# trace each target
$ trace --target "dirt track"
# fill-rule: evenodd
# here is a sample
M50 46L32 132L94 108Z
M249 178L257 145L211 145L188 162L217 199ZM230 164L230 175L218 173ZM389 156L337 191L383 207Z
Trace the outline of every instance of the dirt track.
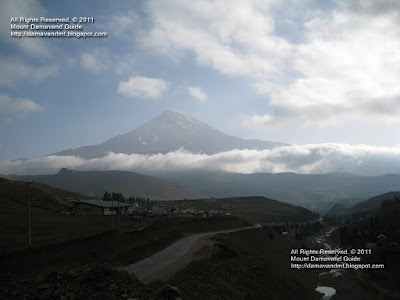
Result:
M245 227L234 229L194 234L184 238L176 242L170 246L156 254L138 262L121 268L121 270L127 271L136 275L138 279L145 283L150 282L160 277L165 277L165 273L171 273L167 271L170 267L174 269L179 269L179 262L182 262L181 266L183 267L187 262L188 260L182 259L192 248L199 239L212 236L219 233L228 233L243 230L254 228L253 225L249 227ZM159 274L159 277L154 275Z

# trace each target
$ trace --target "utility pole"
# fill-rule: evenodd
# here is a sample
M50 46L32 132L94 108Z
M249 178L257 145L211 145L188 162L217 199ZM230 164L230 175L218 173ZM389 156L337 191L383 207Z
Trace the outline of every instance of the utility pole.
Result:
M26 189L27 195L27 218L28 236L28 244L30 245L32 244L31 229L31 220L30 203L29 186L29 184L34 183L34 181L28 181L26 182L27 186L27 191Z
M118 217L118 230L120 233L120 198L118 195L118 211L117 209Z
M113 203L114 201L112 197L111 200L111 214L112 224L112 228L114 228L114 218Z
M146 210L146 221L147 221L149 213L149 198L147 199Z
M144 199L140 199L140 203L142 218L142 224L144 221L144 203L143 205Z

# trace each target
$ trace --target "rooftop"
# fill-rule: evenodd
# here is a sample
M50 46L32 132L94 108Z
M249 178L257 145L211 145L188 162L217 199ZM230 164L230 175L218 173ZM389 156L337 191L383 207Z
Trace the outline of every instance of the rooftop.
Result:
M80 202L96 206L103 207L116 207L118 206L118 202L116 201L101 201L95 200L97 201L89 200L84 200ZM122 207L128 207L132 205L127 203L121 202L119 202L119 206Z

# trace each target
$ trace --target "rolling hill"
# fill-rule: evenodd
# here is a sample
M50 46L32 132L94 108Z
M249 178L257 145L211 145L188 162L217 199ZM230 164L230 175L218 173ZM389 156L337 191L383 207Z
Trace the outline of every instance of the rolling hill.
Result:
M32 235L33 245L39 245L54 242L61 241L65 239L95 233L110 228L110 222L103 222L97 218L76 219L60 212L69 212L69 208L73 205L73 200L94 199L90 197L76 193L51 187L40 183L33 183L29 185L29 191L31 207L31 217ZM27 243L27 186L26 182L20 181L8 180L4 178L0 178L0 253L6 252L10 249L16 249L26 247Z

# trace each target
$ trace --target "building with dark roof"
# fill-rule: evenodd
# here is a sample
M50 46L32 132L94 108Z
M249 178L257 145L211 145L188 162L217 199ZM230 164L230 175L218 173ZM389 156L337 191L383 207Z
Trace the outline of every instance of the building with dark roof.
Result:
M122 202L113 201L93 200L84 200L75 204L72 210L72 214L81 215L117 215L118 209L121 215L125 215L133 212L133 208L131 204L126 203Z

